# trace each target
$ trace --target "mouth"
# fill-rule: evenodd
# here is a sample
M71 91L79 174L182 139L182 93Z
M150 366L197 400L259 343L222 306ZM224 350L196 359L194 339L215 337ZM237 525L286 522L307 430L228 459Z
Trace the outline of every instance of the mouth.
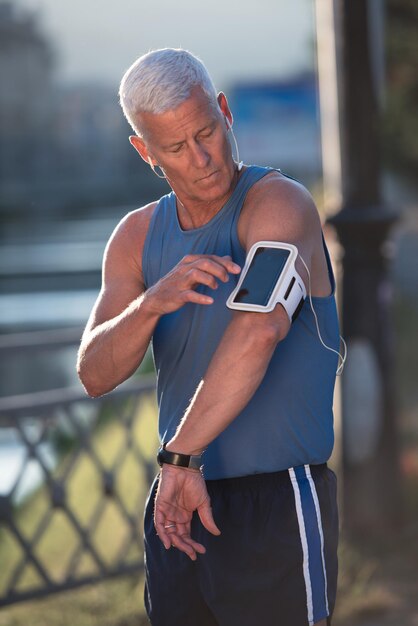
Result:
M199 182L208 180L218 173L218 170L215 170L215 171L211 173L208 175L196 180L196 182Z

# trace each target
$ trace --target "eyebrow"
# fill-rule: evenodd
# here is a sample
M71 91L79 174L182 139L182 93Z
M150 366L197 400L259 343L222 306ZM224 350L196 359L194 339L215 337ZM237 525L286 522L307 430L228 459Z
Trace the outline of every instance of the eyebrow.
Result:
M162 149L168 149L173 148L177 146L179 146L184 143L184 140L170 144L161 146L164 148Z

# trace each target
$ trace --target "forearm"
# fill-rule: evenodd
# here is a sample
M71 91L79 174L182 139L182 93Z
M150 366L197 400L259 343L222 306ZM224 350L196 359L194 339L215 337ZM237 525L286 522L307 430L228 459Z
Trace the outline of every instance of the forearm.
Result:
M81 380L90 396L99 396L110 391L133 374L142 361L150 342L154 330L160 316L148 305L148 298L143 294L137 298L119 315L97 326L83 336L78 356L77 369Z
M256 329L251 326L251 319L242 324L242 319L238 318L230 323L211 361L207 371L193 398L175 435L166 448L186 454L198 454L229 425L248 403L261 383L270 360L278 341L278 329L273 325Z

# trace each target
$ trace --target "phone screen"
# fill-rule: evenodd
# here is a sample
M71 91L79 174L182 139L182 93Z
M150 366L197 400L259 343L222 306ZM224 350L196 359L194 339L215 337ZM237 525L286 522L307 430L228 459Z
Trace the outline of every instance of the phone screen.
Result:
M282 248L261 247L256 250L246 274L239 290L234 298L233 302L240 303L253 304L263 306L267 305L279 277L283 269L290 254L290 251Z

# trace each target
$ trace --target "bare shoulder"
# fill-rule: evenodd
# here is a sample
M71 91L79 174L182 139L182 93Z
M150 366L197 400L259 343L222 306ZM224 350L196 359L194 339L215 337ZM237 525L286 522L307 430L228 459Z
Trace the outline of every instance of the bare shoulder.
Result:
M104 262L112 260L112 265L117 264L120 259L123 263L126 269L130 269L142 273L141 261L143 248L152 216L159 201L154 201L142 207L134 210L125 215L116 226L110 237L106 247L105 253Z
M247 251L254 242L265 240L281 241L292 243L296 246L301 257L307 265L311 273L311 292L313 296L329 296L331 289L326 257L323 249L321 219L312 196L302 184L279 173L275 172L265 176L250 189L245 202L238 225L238 233L240 242ZM296 268L304 280L307 288L309 284L305 266L297 259Z
M249 191L241 214L238 229L240 241L247 241L249 231L253 232L255 237L259 236L259 240L269 237L268 232L271 231L271 238L280 237L285 241L298 241L316 237L321 232L321 223L319 214L314 201L308 190L299 182L289 178L275 171L261 178Z

